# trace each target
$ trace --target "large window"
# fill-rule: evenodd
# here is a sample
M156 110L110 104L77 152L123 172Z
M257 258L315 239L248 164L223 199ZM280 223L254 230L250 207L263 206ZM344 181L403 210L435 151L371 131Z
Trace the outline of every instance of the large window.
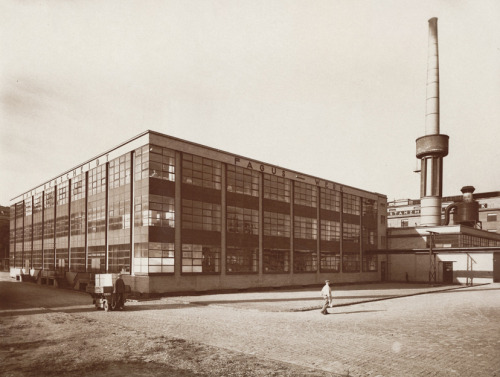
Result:
M286 249L275 249L267 248L263 250L263 269L264 273L285 273L289 272L289 265L290 251Z
M340 255L338 252L328 251L321 251L320 254L320 268L321 272L340 272Z
M161 243L149 242L148 265L148 273L174 273L174 243Z
M212 245L192 244L182 244L182 273L219 273L220 269L220 261L221 251L220 247Z
M217 204L192 200L184 199L182 201L182 229L189 229L211 231L221 231L221 206Z
M320 223L321 225L321 240L328 241L335 241L339 242L340 240L340 222L337 221L327 220L322 219Z
M42 238L43 234L42 233L43 225L42 221L43 217L43 205L42 200L43 194L42 193L34 195L33 220L33 244L32 265L34 269L42 269L42 249L43 251ZM13 237L11 241L14 241Z
M321 188L320 198L321 208L329 211L340 212L340 203L341 197L340 193L341 192L326 188Z
M269 236L290 237L290 231L291 227L290 220L290 215L288 214L264 211L264 235Z
M227 206L227 231L230 233L249 234L258 235L259 214L258 210L238 207L232 206Z
M357 224L344 223L343 226L343 240L347 242L358 243L360 242L360 226L361 225Z
M361 206L360 203L360 198L354 195L344 193L343 198L343 213L356 215L360 215Z
M294 203L296 204L315 208L317 205L317 187L312 185L300 182L295 182L294 187Z
M294 268L294 272L300 273L301 272L315 272L317 269L317 255L316 251L310 250L294 250L294 257L293 262Z
M258 273L258 247L254 248L238 247L228 247L226 254L226 271L229 273Z
M290 201L290 181L285 178L267 174L264 174L264 198L289 203Z
M136 182L149 177L171 181L175 181L175 151L170 149L150 144L142 147L135 150L134 179ZM123 178L120 170L120 180ZM125 177L128 175L125 169ZM116 176L116 169L114 172Z
M298 216L294 216L294 238L308 239L317 240L317 219L315 218L304 217Z
M355 272L360 272L360 258L359 254L343 254L343 272L348 272L346 273Z
M150 194L149 197L149 211L146 205L140 203L136 203L136 211L142 209L142 226L153 226L169 228L175 228L175 201L173 197L154 195Z
M65 182L57 187L57 205L56 209L57 213L56 220L56 268L61 271L67 271L69 264L69 212L69 208L68 204L69 200L68 189L69 188L68 181Z
M88 251L88 258L87 263L88 271L96 273L105 272L106 268L106 263L105 259L106 251L106 242L105 238L106 230L106 190L107 186L106 165L101 165L88 171L88 209L87 213Z
M54 240L55 234L55 215L54 211L55 203L55 193L53 188L49 190L45 191L44 200L44 211L43 234L43 268L47 270L54 270L55 264L55 244Z
M227 190L228 192L252 196L257 197L259 196L259 173L252 170L239 167L231 165L227 165Z
M132 157L130 152L112 160L109 164L109 179L108 212L108 271L113 273L130 271L131 238L131 175Z
M86 186L85 173L83 173L72 180L70 215L70 244L71 248L70 257L70 270L77 272L84 272L86 264L85 261L85 252L86 215L85 212L86 208L85 191Z
M33 230L32 223L33 219L32 212L33 214L32 205L32 197L24 201L24 209L25 207L24 216L24 249L23 253L24 257L23 266L25 267L27 266L31 268L32 244L32 236Z
M221 189L221 163L210 159L184 153L182 163L182 179L183 183L190 184L197 186L219 190Z
M367 255L363 256L363 272L376 272L378 269L378 256L376 255L365 256Z
M130 184L131 166L131 157L130 152L117 158L109 162L109 188L112 189L121 187Z

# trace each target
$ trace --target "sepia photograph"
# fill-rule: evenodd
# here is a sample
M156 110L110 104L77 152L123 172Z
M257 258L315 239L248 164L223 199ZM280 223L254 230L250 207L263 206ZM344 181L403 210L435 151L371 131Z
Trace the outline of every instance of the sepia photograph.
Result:
M500 146L500 3L496 0L318 0L196 0L104 1L2 0L0 8L0 377L71 376L187 376L500 377Z

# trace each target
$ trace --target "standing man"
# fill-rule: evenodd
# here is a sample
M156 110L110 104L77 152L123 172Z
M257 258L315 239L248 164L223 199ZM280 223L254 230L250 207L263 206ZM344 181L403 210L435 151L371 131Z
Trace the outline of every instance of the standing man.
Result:
M321 291L321 295L322 295L324 301L323 306L321 312L324 315L328 314L327 308L328 306L332 307L332 294L331 289L329 285L330 281L329 280L325 280L325 284Z
M125 294L125 284L122 278L121 272L118 276L117 280L115 282L113 291L114 295L114 305L113 309L117 308L118 309L123 309L125 301L124 292Z

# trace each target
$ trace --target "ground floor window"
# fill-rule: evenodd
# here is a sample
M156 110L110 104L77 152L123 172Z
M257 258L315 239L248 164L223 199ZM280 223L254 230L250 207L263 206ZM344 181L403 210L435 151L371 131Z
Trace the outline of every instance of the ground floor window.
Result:
M343 268L343 272L360 272L360 258L359 254L344 254L343 257L343 262L342 264Z
M221 251L220 246L195 244L182 244L182 273L220 273L220 261Z
M61 271L67 271L68 267L68 248L57 248L56 251L56 270Z
M106 247L103 245L99 246L88 246L88 271L96 273L105 273L106 271L105 259Z
M227 247L226 264L226 271L229 273L254 273L258 272L258 248L245 248Z
M378 271L378 256L376 255L371 255L369 256L363 256L363 272L374 272Z
M174 243L163 243L149 242L148 249L148 273L174 273Z
M320 271L323 272L340 272L340 254L336 252L321 251L320 254Z
M85 270L85 257L86 253L85 251L85 247L71 247L70 252L70 270L76 272L84 272Z
M265 273L280 273L289 272L289 265L290 251L286 249L263 249L263 269Z
M294 268L294 272L313 272L317 271L317 252L310 250L294 250L294 258L293 262Z

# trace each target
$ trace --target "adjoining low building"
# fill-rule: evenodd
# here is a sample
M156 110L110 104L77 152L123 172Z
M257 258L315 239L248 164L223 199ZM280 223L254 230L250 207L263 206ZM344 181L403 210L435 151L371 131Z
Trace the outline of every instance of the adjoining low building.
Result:
M421 204L420 199L400 199L388 202L388 212L387 219L389 228L413 227L421 225L420 220ZM482 229L491 232L495 232L500 234L500 191L488 192L474 193L474 198L479 204L479 211L478 226ZM441 218L444 223L445 217L445 211L447 207L455 202L460 202L462 195L456 195L452 196L442 197ZM450 223L454 223L454 211L452 210L450 214Z
M458 225L422 227L388 228L387 234L388 250L386 250L386 258L387 268L382 266L383 271L387 271L386 279L393 281L403 281L441 283L459 283L463 284L484 283L495 281L500 281L500 234L492 233L465 225L457 224Z
M335 282L365 282L380 281L380 265L384 257L366 253L370 250L385 248L387 201L386 196L304 174L150 131L146 132L69 170L13 199L11 209L10 263L12 277L28 275L40 282L64 284L82 290L95 273L125 272L125 282L136 292L153 293L293 286L319 284L327 278Z

